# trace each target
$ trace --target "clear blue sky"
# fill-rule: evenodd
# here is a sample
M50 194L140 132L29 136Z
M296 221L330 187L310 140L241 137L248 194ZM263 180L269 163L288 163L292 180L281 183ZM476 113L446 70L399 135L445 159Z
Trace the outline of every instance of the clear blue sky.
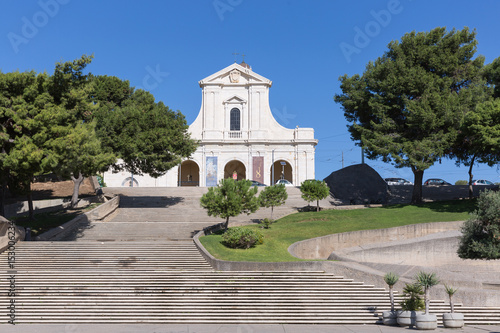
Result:
M0 68L2 72L31 70L53 72L55 62L73 60L84 54L94 54L95 58L89 68L93 74L116 76L130 81L133 86L148 88L157 100L184 114L190 125L200 110L201 92L198 81L233 63L235 52L246 55L245 60L258 73L273 81L270 93L270 105L276 119L285 127L313 127L319 143L316 150L316 179L322 179L342 167L342 153L345 166L361 163L360 149L350 140L342 110L333 100L334 93L340 93L338 77L344 74L362 73L367 63L382 55L390 42L411 31L428 31L438 26L461 29L466 26L477 31L478 54L485 55L487 64L500 55L498 36L500 29L500 1L494 0L473 2L460 0L432 1L401 0L381 1L216 0L164 1L29 0L0 2ZM455 166L453 161L444 160L424 172L424 179L438 177L454 183L457 179L467 179L467 168ZM364 160L384 177L401 177L414 180L410 169L398 169L380 161ZM478 178L500 181L500 170L477 164L474 174ZM356 52L346 55L340 45L356 47ZM241 63L241 55L235 59ZM359 31L366 35L362 38Z

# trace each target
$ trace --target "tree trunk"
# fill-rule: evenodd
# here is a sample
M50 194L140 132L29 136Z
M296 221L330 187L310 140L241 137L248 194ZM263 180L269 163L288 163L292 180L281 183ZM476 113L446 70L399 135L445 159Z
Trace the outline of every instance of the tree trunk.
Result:
M27 185L27 195L29 211L29 220L33 221L34 219L34 213L33 200L31 188L31 181L29 181Z
M414 183L411 204L418 204L422 203L422 184L424 171L423 170L419 170L414 167L411 167L412 171L414 174Z
M321 211L320 210L319 200L317 200L317 212Z
M429 313L429 307L430 299L429 292L430 294L429 288L425 288L425 315L428 315Z
M84 179L81 173L82 172L78 172L78 178L75 178L73 174L71 177L71 178L74 183L74 188L72 197L71 202L71 207L74 208L75 208L78 203L79 199L79 190L80 186Z
M450 296L450 303L451 313L454 313L454 304L452 300L452 296Z
M473 179L472 169L475 161L476 156L474 155L470 163L469 172L468 170L469 178L469 199L472 199L473 197L473 187L472 183Z
M393 286L389 286L389 293L391 306L391 310L393 313L394 309L394 301Z
M225 231L229 230L228 229L229 219L229 217L226 218L225 227Z
M271 206L271 221L273 218L273 210L274 206Z

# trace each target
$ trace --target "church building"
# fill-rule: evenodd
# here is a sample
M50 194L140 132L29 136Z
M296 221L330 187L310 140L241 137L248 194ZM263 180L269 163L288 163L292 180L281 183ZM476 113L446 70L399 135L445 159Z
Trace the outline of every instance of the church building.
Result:
M216 186L221 179L227 178L255 180L270 186L279 179L286 179L295 186L299 186L303 180L315 178L315 147L318 141L314 137L314 130L310 128L300 128L288 129L280 125L273 116L269 104L269 89L272 85L272 81L254 72L247 63L233 64L198 82L203 92L200 112L189 128L192 138L200 141L199 147L191 157L183 161L179 166L168 171L166 175L158 178L131 175L125 172L113 173L109 172L105 173L104 180L108 186L134 186L147 187L170 186Z

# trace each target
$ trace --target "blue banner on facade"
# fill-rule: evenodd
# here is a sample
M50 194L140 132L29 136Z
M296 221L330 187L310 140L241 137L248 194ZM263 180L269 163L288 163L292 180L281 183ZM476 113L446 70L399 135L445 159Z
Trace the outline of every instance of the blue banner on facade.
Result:
M206 186L209 187L216 186L218 185L217 178L217 157L206 157Z

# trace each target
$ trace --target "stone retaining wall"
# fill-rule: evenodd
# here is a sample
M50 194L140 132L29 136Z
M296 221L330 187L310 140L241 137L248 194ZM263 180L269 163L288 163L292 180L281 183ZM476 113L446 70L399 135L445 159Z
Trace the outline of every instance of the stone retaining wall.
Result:
M351 247L332 252L327 260L334 260L383 263L394 264L407 264L410 260L407 259L411 257L411 265L417 265L430 266L452 264L458 262L457 250L461 233L457 230L453 230L402 241L387 242Z
M463 221L456 222L443 222L415 224L404 226L385 229L364 230L358 231L334 234L302 241L292 244L288 249L291 254L297 258L314 260L321 259L327 259L332 252L361 245L376 243L410 239L423 236L434 233L459 229L463 222Z

